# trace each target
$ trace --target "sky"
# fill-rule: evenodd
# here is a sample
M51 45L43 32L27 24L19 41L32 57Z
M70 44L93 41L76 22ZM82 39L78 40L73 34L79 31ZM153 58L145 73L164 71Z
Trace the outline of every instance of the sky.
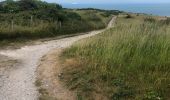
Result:
M52 3L67 4L65 3L69 4L67 3L72 4L111 4L120 3L118 4L127 3L170 3L170 0L41 0L44 1ZM0 1L4 1L5 0L0 0Z
M66 3L75 4L90 4L88 3L93 4L105 4L103 3L107 4L111 4L112 2L112 4L119 3L170 3L170 0L46 0L44 1L50 2L54 2L62 4Z

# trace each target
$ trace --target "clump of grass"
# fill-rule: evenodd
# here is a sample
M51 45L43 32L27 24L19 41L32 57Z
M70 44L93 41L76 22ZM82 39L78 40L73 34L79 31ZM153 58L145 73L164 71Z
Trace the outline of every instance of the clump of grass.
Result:
M46 89L41 88L39 89L40 97L39 95L39 100L57 100L57 99L49 95Z
M65 68L65 79L68 86L72 89L76 89L88 100L89 97L93 97L92 93L100 93L112 100L143 100L161 100L170 98L169 94L170 90L170 56L170 30L168 25L163 25L157 22L158 21L147 20L147 22L137 18L133 19L118 18L116 27L111 29L103 33L91 38L83 40L77 43L63 53L63 56L69 59L77 59L77 64L71 67L67 66Z
M152 17L147 17L143 20L146 22L156 22L156 19Z
M133 16L129 14L126 14L128 15L124 18L130 19L128 18L133 18Z
M35 84L38 88L39 87L43 84L42 83L38 78L35 82Z
M40 95L39 100L56 100L58 99L45 95L41 96Z
M35 86L39 87L38 88L38 91L40 95L39 96L38 100L58 100L56 98L51 96L47 90L48 89L46 89L42 87L42 83L40 79L37 79L35 82Z

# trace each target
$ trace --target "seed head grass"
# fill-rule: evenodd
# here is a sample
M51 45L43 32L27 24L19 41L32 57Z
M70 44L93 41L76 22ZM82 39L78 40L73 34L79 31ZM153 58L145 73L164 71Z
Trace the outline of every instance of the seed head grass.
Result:
M71 89L75 89L80 92L83 97L87 100L91 98L95 98L93 93L98 93L103 95L112 100L165 100L170 98L169 92L170 94L170 29L169 25L161 22L156 19L147 18L144 16L135 16L137 17L129 18L121 17L117 18L117 23L114 28L108 30L96 36L79 41L69 48L64 51L63 55L65 59L76 59L77 63L73 66L68 65L64 67L66 76L65 79L69 88Z

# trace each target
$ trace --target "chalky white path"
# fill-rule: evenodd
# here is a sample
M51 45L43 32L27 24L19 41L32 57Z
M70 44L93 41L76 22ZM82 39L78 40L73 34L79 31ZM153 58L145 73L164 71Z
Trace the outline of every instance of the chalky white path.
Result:
M59 48L64 48L68 47L74 43L74 42L84 38L90 37L99 33L103 32L105 29L103 30L93 31L88 33L88 34L72 37L60 39L58 40L53 40L44 42L38 45L28 46L22 47L21 49L13 50L2 50L1 49L0 54L3 55L16 59L20 60L22 63L4 72L0 72L1 77L0 78L0 100L37 100L39 95L35 85L34 83L36 79L36 72L35 72L38 65L38 63L41 57L51 50L54 49ZM116 18L117 17L113 17L113 18L108 25L107 29L108 28L112 27L113 24Z

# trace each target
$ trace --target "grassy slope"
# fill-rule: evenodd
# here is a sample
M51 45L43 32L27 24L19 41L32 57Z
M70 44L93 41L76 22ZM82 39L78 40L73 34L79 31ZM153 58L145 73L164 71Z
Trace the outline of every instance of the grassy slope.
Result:
M0 19L1 20L0 25L0 38L1 40L21 38L27 38L25 39L32 38L36 38L51 37L60 35L76 33L81 32L91 31L91 30L104 28L107 22L102 22L111 18L111 13L108 17L102 16L98 13L104 13L106 12L91 10L87 10L75 11L81 13L73 13L73 11L71 10L62 10L63 15L67 15L65 19L61 23L61 27L59 22L56 20L51 21L47 20L42 20L34 17L35 16L31 14L33 13L32 11L28 11L20 12L16 14L1 14ZM11 24L11 16L15 17L14 18L14 28L12 31ZM33 22L31 24L31 16L33 16ZM37 17L39 11L36 11ZM40 15L42 13L41 11ZM62 14L59 15L62 16ZM58 17L57 15L56 18Z
M30 12L20 12L22 13L15 14L16 18L14 21L14 28L12 31L11 28L10 16L13 16L9 14L2 14L0 18L2 18L0 22L0 44L1 46L5 46L11 44L11 43L15 44L20 42L21 43L25 41L26 43L26 41L34 39L52 37L62 35L66 35L78 33L85 32L106 27L106 26L108 22L111 18L112 17L111 14L108 16L101 15L106 13L105 11L87 10L74 11L72 10L63 10L64 12L68 14L67 20L66 20L63 22L61 27L59 27L59 22L55 21L49 22L49 21L37 19L33 17L33 22L31 27L30 24L30 16L32 15L26 14ZM73 16L70 19L71 14L82 17L80 19ZM22 17L26 16L26 19L22 18ZM5 16L9 16L10 17L5 17ZM96 19L98 20L93 20Z
M169 22L157 21L151 18L143 18L146 16L136 16L133 18L118 17L116 27L89 39L86 39L78 42L70 48L64 51L63 55L67 60L63 63L66 63L65 72L65 80L70 89L76 89L79 93L78 97L84 100L93 99L97 98L93 94L101 94L109 99L114 100L164 100L168 100L170 97L170 60L170 29Z

